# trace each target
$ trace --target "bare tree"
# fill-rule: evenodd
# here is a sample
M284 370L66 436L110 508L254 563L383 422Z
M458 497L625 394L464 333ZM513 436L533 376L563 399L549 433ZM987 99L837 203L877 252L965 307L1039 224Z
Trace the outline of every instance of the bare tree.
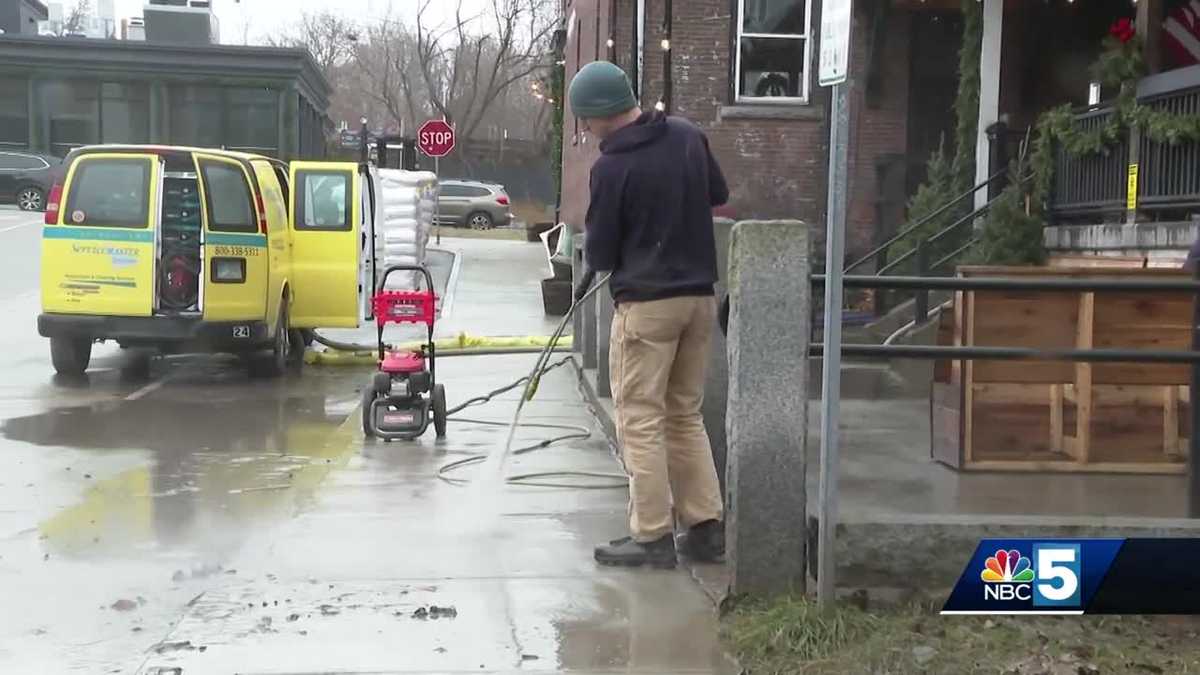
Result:
M83 33L86 26L86 22L91 14L91 5L90 0L78 0L57 28L55 35L59 37Z
M314 14L305 13L298 24L289 31L278 37L273 36L266 39L270 46L300 47L308 49L325 78L330 79L337 67L350 61L354 53L354 46L358 39L359 32L354 22L327 10Z
M462 0L457 0L453 20L449 25L429 26L426 13L432 4L446 0L422 0L416 19L416 57L429 102L435 111L456 124L462 137L473 138L495 104L515 83L525 81L538 70L549 66L550 40L556 25L556 2L552 0L491 0L490 7L478 16L464 16Z
M389 17L367 29L363 39L355 50L354 61L358 69L358 81L354 89L366 99L382 106L391 122L402 129L411 130L423 118L430 113L429 98L423 86L420 65L416 58L417 42L415 34L406 26Z

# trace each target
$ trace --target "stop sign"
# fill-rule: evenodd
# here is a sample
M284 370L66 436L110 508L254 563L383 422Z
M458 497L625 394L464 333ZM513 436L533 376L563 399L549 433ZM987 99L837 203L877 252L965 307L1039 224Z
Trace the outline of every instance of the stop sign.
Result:
M455 146L455 133L453 128L443 120L434 119L425 122L418 131L418 146L425 155L432 157L443 157L449 154Z

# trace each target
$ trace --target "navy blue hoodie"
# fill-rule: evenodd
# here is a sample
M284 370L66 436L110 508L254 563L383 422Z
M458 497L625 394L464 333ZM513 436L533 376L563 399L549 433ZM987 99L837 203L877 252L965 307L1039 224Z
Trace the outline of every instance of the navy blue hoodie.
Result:
M602 154L592 168L590 184L591 199L586 221L586 257L589 268L599 272L611 271L610 289L616 303L714 294L717 270L712 208L725 204L729 197L726 182L702 131L689 121L655 111L643 113L636 122L617 131L600 144Z

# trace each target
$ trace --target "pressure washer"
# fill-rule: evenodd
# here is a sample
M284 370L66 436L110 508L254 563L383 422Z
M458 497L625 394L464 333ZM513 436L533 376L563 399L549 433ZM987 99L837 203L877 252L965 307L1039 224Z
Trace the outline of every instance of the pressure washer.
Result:
M574 361L570 356L550 364L558 344L579 307L607 283L609 275L604 276L571 305L554 332L540 349L534 366L529 374L503 387L470 399L450 410L445 410L445 390L436 380L436 346L433 336L436 313L436 297L431 277L424 267L393 266L388 268L372 301L377 322L377 342L375 349L379 369L363 396L363 426L366 437L413 440L423 434L432 420L440 439L449 421L461 423L509 428L500 459L540 450L565 441L590 439L592 431L583 426L552 424L521 424L520 420L525 404L534 398L544 374ZM628 483L625 474L598 472L560 471L534 473L506 477L507 484L578 489L624 489ZM511 422L471 419L458 416L463 410L490 402L497 396L522 387L522 393ZM383 342L383 330L388 323L425 323L428 330L428 340L407 354ZM405 270L422 272L426 283L426 291L384 291L388 273ZM455 471L488 461L489 455L479 454L456 460L441 467L437 474L440 479L453 484L464 484L468 481L450 476ZM513 444L517 429L522 427L564 431L569 433L514 449ZM597 484L561 483L556 478L589 478L604 481ZM316 334L316 340L333 348L361 348L357 345L341 345ZM477 352L466 350L455 351L454 355L489 354L495 351L486 348ZM515 348L503 353L533 353L533 348Z
M386 440L412 440L424 434L432 420L438 439L446 435L447 417L445 387L436 381L436 345L434 341L434 328L436 320L436 296L432 276L424 266L392 265L385 270L371 301L377 329L378 372L373 376L372 384L363 394L362 423L365 436ZM428 341L415 350L387 350L383 340L384 329L389 324L426 324ZM419 272L425 281L425 290L386 290L387 279L393 272Z

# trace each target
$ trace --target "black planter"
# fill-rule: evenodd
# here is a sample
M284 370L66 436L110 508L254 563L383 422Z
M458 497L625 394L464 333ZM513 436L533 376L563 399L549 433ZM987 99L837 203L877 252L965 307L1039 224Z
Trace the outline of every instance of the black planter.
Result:
M547 279L541 282L544 308L546 314L552 316L564 316L569 311L572 304L573 287L570 280Z

